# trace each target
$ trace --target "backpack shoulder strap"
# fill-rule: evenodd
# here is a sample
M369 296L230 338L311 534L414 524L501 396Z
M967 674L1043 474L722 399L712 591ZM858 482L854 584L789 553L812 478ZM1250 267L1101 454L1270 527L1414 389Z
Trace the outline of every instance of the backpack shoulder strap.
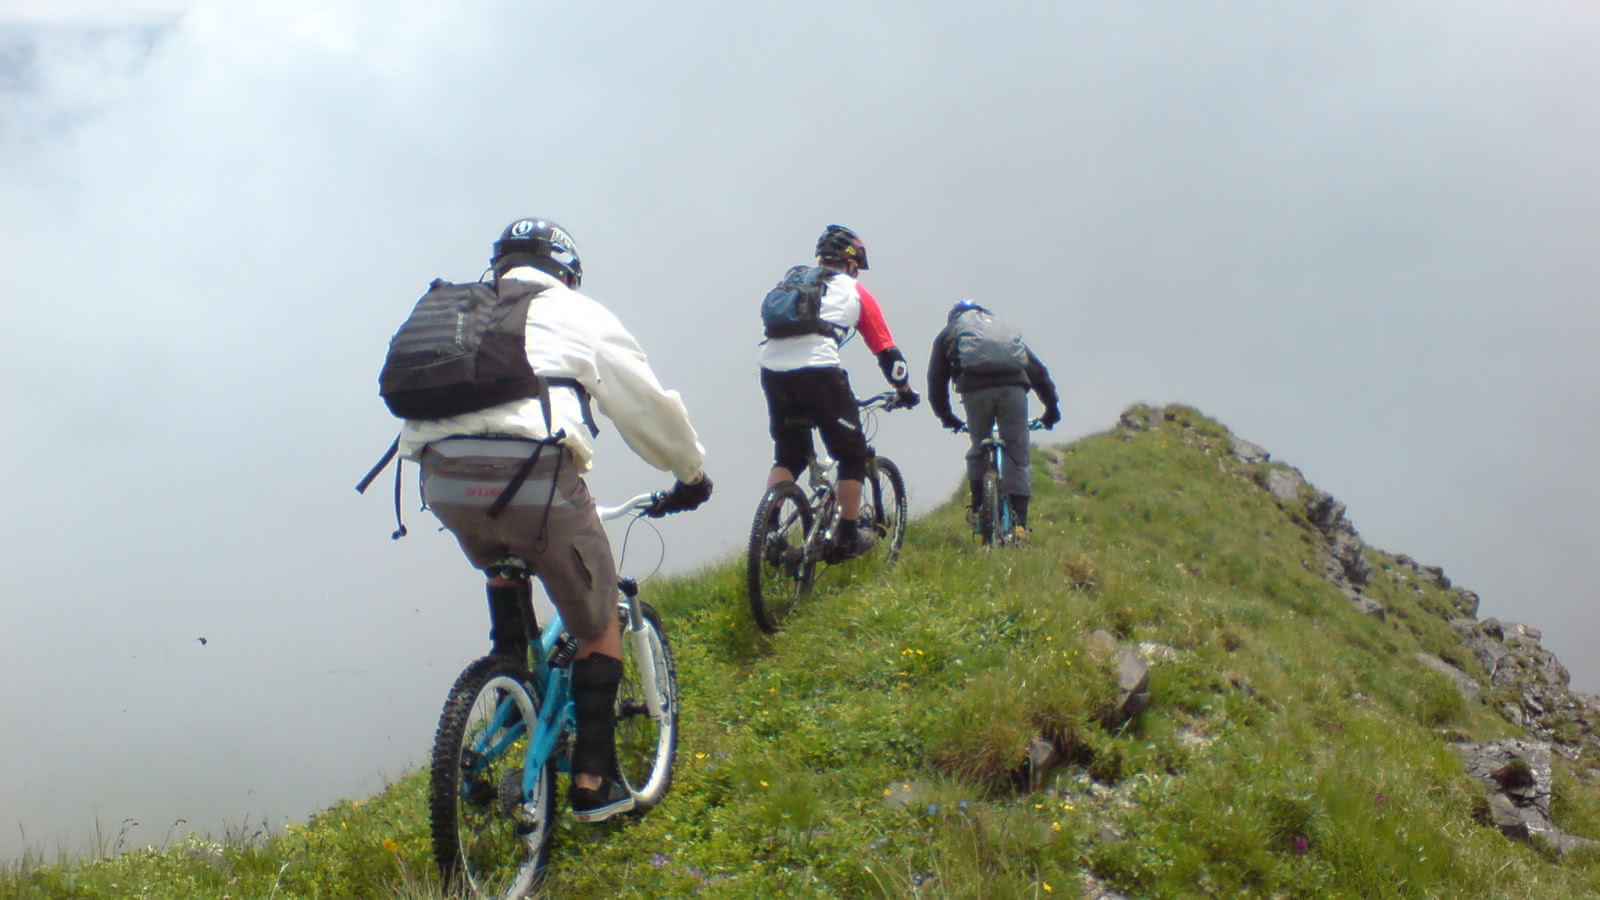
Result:
M401 476L404 462L397 460L399 434L395 438L380 459L356 485L357 492L362 494L391 461L396 462L396 473L394 485L394 505L397 528L390 538L396 541L408 533L403 523L401 509L402 485Z

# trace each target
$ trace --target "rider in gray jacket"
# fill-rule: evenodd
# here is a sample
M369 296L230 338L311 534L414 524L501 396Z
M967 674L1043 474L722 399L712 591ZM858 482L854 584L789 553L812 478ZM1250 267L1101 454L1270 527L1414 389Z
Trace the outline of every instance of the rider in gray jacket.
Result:
M957 431L965 425L969 430L971 441L966 457L973 513L981 505L984 456L981 445L997 422L1004 445L1005 477L1001 489L1009 496L1018 528L1025 528L1031 489L1027 392L1032 388L1046 408L1040 422L1050 429L1061 419L1057 391L1043 363L1009 328L998 321L988 309L969 299L963 299L950 310L946 327L936 336L928 366L928 398L930 407L943 426ZM948 389L953 380L967 415L966 424L952 413Z

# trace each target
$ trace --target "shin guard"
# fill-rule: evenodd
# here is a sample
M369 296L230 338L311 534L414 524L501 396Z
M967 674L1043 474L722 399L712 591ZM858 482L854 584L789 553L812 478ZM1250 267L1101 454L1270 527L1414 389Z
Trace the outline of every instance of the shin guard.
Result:
M574 661L572 665L572 689L576 718L576 738L573 749L571 769L574 774L610 776L614 767L615 743L615 705L618 688L623 672L621 659L599 654L592 654Z

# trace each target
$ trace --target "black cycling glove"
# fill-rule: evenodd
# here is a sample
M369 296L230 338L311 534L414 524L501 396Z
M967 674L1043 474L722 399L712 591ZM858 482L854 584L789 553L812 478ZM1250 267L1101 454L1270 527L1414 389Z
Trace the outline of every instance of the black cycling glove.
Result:
M1047 429L1052 429L1061 419L1061 414L1058 407L1052 406L1046 410L1040 420L1041 424Z
M713 487L712 480L703 474L699 481L689 484L679 481L659 500L644 511L646 516L659 518L671 513L692 510L703 504L711 495Z
M915 408L920 402L921 398L919 394L907 386L905 389L899 390L897 394L896 407L908 409Z
M962 421L952 415L940 416L941 425L945 428L958 432L965 425Z

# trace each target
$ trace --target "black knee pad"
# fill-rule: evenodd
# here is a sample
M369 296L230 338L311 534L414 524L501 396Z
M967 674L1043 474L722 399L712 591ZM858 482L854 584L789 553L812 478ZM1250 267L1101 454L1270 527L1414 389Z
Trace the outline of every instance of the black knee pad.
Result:
M867 469L867 462L865 457L840 460L838 476L840 480L846 480L865 481Z

